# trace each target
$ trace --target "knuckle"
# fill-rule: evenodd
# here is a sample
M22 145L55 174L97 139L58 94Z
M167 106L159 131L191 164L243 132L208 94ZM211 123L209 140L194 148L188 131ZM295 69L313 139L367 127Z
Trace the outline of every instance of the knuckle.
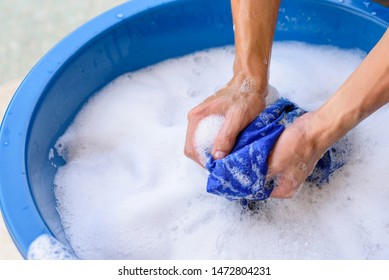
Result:
M198 106L194 108L189 111L187 115L187 119L190 120L195 119L199 116L201 115L201 110L202 112L201 108L199 108Z
M295 192L291 191L290 191L288 192L287 192L283 194L283 198L287 199L291 199L295 197Z
M298 193L300 188L295 185L292 180L288 180L290 179L283 176L275 180L275 185L272 193L272 197L276 198L285 199L291 199L295 197Z
M189 158L193 158L193 150L190 149L186 147L184 149L184 155Z
M285 192L284 190L283 197L286 199L291 199L297 196L298 192L299 192L299 188L294 186L288 186L288 188L286 188Z
M189 120L193 119L195 112L194 114L194 109L193 109L189 111L187 115L187 119Z

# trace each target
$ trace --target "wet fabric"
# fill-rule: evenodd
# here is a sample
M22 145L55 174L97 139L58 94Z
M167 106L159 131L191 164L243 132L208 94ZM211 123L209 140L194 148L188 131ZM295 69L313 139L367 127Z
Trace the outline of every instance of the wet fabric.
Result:
M214 194L219 195L231 200L245 199L250 200L263 200L269 197L274 187L274 181L265 182L268 169L267 160L272 149L278 138L284 130L287 125L292 123L307 111L300 108L292 102L286 99L282 98L265 108L265 110L238 135L235 146L230 154L224 158L219 160L214 160L209 154L206 168L210 173L208 178L207 191ZM329 176L337 169L344 165L347 157L346 149L341 144L337 143L328 150L319 161L311 175L306 180L320 185L329 181Z

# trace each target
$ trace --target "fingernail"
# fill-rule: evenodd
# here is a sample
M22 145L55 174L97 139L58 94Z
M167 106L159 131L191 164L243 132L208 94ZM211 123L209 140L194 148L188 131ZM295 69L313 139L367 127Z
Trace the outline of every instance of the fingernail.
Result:
M214 160L215 158L216 160L224 158L226 155L227 154L221 151L217 151L214 156Z

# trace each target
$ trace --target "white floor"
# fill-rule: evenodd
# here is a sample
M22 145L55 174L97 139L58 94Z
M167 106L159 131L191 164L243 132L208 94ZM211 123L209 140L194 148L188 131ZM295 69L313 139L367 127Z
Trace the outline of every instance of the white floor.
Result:
M0 122L14 92L24 76L29 72L34 65L48 50L69 33L85 22L110 8L127 1L121 0L102 0L98 1L86 0L81 1L77 0L69 0L65 1L53 0L36 0L32 1L20 0L2 0L0 3L0 62ZM1 214L0 216L0 260L9 259L13 260L22 258L12 241L5 226Z

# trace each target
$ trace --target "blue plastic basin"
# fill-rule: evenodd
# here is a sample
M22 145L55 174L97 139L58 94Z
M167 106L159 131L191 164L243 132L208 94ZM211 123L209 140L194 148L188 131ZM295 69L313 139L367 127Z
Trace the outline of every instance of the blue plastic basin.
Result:
M229 0L134 0L108 11L82 26L67 37L42 58L25 79L17 91L3 119L0 137L0 202L4 218L11 236L24 258L33 239L44 233L49 234L66 243L65 237L55 205L55 198L53 192L53 179L58 168L63 162L59 156L49 157L50 152L58 137L62 135L77 113L91 95L120 75L172 57L180 56L202 49L232 44L233 38L231 12ZM277 25L276 40L296 40L317 44L330 44L345 48L358 48L368 51L373 47L385 31L389 21L389 13L387 9L368 1L283 0Z

